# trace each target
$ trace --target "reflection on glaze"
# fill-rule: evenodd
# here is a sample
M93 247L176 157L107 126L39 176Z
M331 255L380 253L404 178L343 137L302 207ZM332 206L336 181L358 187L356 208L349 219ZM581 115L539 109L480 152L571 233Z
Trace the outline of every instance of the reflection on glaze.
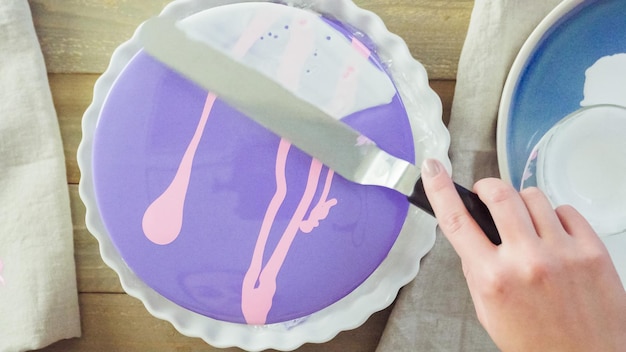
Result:
M328 25L317 15L304 11L284 22L285 9L292 9L280 6L284 10L259 11L242 31L234 46L229 49L233 57L247 64L246 59L252 60L250 66L266 73L272 66L275 71L270 76L298 95L323 108L337 119L362 109L390 102L396 92L389 78L369 62L370 51L355 38L351 42L338 40L328 33ZM301 194L290 194L286 172L291 143L281 139L276 153L275 172L276 190L266 209L264 218L261 224L249 266L243 278L241 309L246 322L255 325L265 324L277 287L277 278L294 240L299 232L310 233L328 216L337 199L329 198L334 172L327 169L319 199L312 207L325 168L317 159L311 159L305 191ZM142 224L145 236L155 244L166 245L175 240L181 231L183 219L183 210L195 154L216 97L209 93L197 128L185 152L170 186L145 211ZM263 261L270 233L280 209L287 197L299 197L299 203L265 265ZM319 73L318 81L305 82L319 60L328 60L335 65L323 65L333 68L340 62L339 70ZM273 51L268 59L266 52L270 46ZM367 87L378 87L370 95ZM323 103L320 91L328 95ZM280 37L275 28L282 29ZM258 55L259 51L266 54Z
M281 83L287 88L293 91L299 87L301 75L300 73L307 59L313 52L315 48L315 35L312 24L307 18L294 18L293 22L289 27L291 32L285 50L278 68L277 77L277 81Z
M332 100L327 110L332 116L344 116L351 112L355 104L359 81L358 79L365 67L369 66L367 61L362 58L369 58L371 52L362 43L355 38L352 38L352 48L354 49L347 58Z
M297 89L291 91L296 95L314 105L321 107L338 119L353 113L372 107L390 103L396 93L393 83L385 72L369 62L369 49L358 40L349 41L318 14L288 6L266 3L246 3L246 7L254 12L267 10L279 17L272 27L258 36L247 39L256 41L245 55L237 57L241 63L281 82L298 82ZM189 28L188 35L196 40L206 43L225 52L231 52L232 48L231 37L249 32L249 25L243 16L236 18L226 15L227 10L224 6L224 16L219 16L220 7L212 9L216 16L209 21L204 21L199 17ZM338 84L337 79L348 72L345 63L351 63L354 69L359 71L360 79L353 102L349 104L343 103L344 109L334 109L331 100L340 98L336 91ZM292 55L298 60L303 60L303 65L298 72L295 67L286 67L280 64L286 55ZM301 52L291 51L294 46L301 46ZM306 35L314 34L305 40L295 39ZM341 84L351 83L347 81Z

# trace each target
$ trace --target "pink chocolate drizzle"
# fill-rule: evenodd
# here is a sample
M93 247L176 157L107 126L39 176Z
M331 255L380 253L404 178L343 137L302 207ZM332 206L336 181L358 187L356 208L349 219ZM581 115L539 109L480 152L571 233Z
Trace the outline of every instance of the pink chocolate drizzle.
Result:
M251 264L244 278L242 289L242 311L247 323L257 325L265 324L276 289L276 279L298 230L307 233L312 232L315 227L319 226L319 222L327 217L332 207L338 203L336 199L328 199L334 172L329 168L321 196L318 202L311 211L309 218L305 220L306 211L310 208L314 195L319 183L322 165L317 159L312 159L306 188L298 206L288 226L266 265L262 268L262 260L268 236L278 210L287 193L285 170L287 154L291 145L282 139L277 155L276 172L276 182L277 190L266 213L255 248ZM348 105L353 103L355 97L359 72L356 66L347 63L344 73L338 81L334 97L328 109L336 116L347 109ZM299 22L303 30L296 32L302 35L296 38L292 36L292 44L297 39L298 45L289 45L281 66L297 67L292 72L302 72L302 66L306 57L300 53L308 48L311 52L315 47L302 42L309 38L314 39L304 30L307 23ZM358 40L353 39L352 43L357 52L363 57L369 57L370 53ZM278 76L294 81L281 82L294 90L297 86L296 77L289 75ZM291 56L289 49L299 51L299 55Z
M216 98L215 94L209 92L205 104L203 111L195 132L183 156L173 180L166 190L157 198L150 205L145 212L142 221L142 226L145 236L155 244L166 245L174 241L180 233L182 227L184 211L184 205L194 159L196 151ZM279 17L278 13L271 11L260 11L253 19L247 29L247 34L240 37L232 50L233 58L240 58L244 56L256 41Z
M320 198L315 206L311 208L319 183L323 166L317 159L312 159L305 189L293 216L266 264L262 263L270 232L280 208L288 194L288 186L286 176L287 159L291 144L281 138L277 152L275 169L276 191L269 204L262 222L249 267L243 279L241 309L247 323L256 325L265 324L277 288L276 279L292 244L298 232L311 233L329 214L332 207L337 204L337 199L328 198L334 174L332 170L328 169ZM145 211L142 223L145 236L155 244L166 245L174 241L180 233L182 227L185 201L195 154L216 98L213 93L208 93L204 108L195 132L183 156L176 173L170 185ZM296 17L290 26L291 34L280 63L276 79L289 89L296 91L300 84L303 66L315 49L315 34L313 25L309 19L304 17ZM333 99L326 110L335 116L341 116L354 102L358 85L359 68L348 57L343 73L338 80ZM278 13L270 11L258 13L233 48L232 53L235 58L242 58L255 43L279 17ZM352 46L362 58L368 58L371 52L358 40L352 39ZM305 219L308 209L311 209L309 216Z
M192 167L194 157L216 97L214 93L208 93L203 111L195 132L183 156L176 173L172 181L168 187L145 211L142 221L142 226L144 233L149 240L156 244L162 245L166 245L174 241L178 236L182 228L184 204L189 183Z

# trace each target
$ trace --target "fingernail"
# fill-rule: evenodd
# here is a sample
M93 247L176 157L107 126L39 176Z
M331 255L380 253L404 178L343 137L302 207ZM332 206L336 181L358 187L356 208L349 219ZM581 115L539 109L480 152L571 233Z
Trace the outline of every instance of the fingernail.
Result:
M438 175L441 171L441 165L438 160L432 159L427 159L423 162L421 170L423 175L429 177L433 177Z

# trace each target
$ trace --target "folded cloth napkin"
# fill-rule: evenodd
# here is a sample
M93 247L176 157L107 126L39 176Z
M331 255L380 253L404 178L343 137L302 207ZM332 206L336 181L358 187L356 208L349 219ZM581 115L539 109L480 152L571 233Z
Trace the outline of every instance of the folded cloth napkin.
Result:
M561 0L475 0L474 6L466 39L459 62L456 87L449 127L451 138L450 154L456 182L468 187L481 178L498 175L496 148L496 127L498 106L506 77L513 61L524 41L538 24ZM474 307L465 282L458 257L442 234L438 233L434 249L423 259L421 269L416 279L401 290L376 352L427 351L498 351L495 346L476 318Z
M40 348L62 339L80 336L80 328L75 267L73 252L73 235L63 150L59 128L48 83L44 61L34 28L27 0L0 1L0 351L20 351Z

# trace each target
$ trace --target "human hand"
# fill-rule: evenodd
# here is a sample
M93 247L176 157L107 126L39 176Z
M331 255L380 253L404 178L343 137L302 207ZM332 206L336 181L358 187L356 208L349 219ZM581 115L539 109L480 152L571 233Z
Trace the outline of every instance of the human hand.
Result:
M460 257L463 269L479 320L499 348L504 351L626 351L626 292L604 245L584 218L571 206L562 206L554 210L543 193L534 187L518 193L509 185L498 179L485 179L476 183L474 190L490 210L502 239L502 244L496 247L488 240L467 212L443 166L435 160L426 160L422 167L422 178L425 190L439 222L440 227Z

